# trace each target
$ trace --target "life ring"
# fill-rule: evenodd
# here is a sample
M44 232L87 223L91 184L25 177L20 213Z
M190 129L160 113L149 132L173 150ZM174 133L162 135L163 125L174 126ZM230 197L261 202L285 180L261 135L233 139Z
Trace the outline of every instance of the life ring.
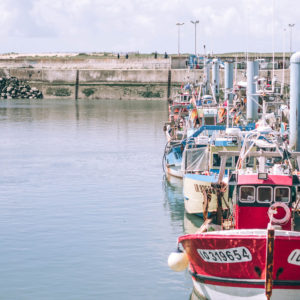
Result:
M270 206L268 210L268 215L270 220L273 224L282 225L286 224L290 219L291 217L291 212L289 208L285 203L280 202L276 202ZM277 209L278 207L282 207L283 208L285 212L285 216L283 218L279 219L275 218L274 215L275 214L277 213Z

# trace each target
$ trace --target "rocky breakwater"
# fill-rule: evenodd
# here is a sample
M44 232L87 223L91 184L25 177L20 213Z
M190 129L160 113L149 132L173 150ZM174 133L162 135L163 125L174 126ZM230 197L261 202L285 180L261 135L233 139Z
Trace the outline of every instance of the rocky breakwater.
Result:
M0 77L0 99L11 99L15 98L20 99L42 99L43 95L41 91L34 87L30 87L25 81L22 81L15 77L11 77L3 78L5 77Z

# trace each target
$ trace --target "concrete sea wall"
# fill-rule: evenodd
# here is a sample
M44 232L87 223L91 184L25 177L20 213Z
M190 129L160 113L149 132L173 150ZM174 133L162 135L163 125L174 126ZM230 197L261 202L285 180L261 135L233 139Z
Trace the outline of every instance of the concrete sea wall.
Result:
M176 69L172 69L170 59L145 59L141 60L135 59L105 59L98 60L94 59L78 60L44 60L0 60L0 76L14 76L21 80L26 80L30 85L35 87L42 91L45 98L58 98L74 99L77 93L78 99L132 99L143 100L148 99L152 100L167 99L169 75L171 80L170 90L172 96L183 83L196 80L201 81L203 74L203 70ZM237 70L237 81L245 80L245 70ZM220 78L221 88L224 81L224 70L220 69ZM282 70L275 70L279 82L281 80L282 74ZM289 70L285 70L285 82L289 82ZM261 71L260 76L267 76L267 71Z
M79 70L59 69L14 68L0 68L0 76L13 76L28 81L30 85L36 87L43 92L45 98L55 98L59 97L75 99L77 72L78 74L78 98L83 99L87 98L94 99L135 99L139 100L148 99L152 100L167 99L168 83L169 70L165 69L155 69L149 70L145 69L127 70L105 70L83 69ZM171 70L171 93L175 91L182 83L193 79L189 70ZM195 77L202 76L202 70L195 70Z
M111 58L83 58L79 57L55 58L56 57L48 58L33 57L27 58L18 58L10 59L8 58L4 59L0 59L0 68L25 68L48 69L71 69L69 70L78 69L96 69L111 70L115 69L119 70L134 69L168 69L171 67L172 61L171 57L166 58L158 58L156 59L152 57L146 58L138 58L130 57L130 59L120 58L121 59Z

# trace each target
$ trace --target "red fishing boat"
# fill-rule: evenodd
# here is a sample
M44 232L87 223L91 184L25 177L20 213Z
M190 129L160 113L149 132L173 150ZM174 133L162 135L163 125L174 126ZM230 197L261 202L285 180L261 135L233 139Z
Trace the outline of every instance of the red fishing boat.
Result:
M298 175L294 175L292 157L297 157L300 153L290 153L275 146L273 150L269 147L266 152L266 140L270 147L272 143L265 137L264 141L258 133L255 141L251 141L251 146L256 145L256 152L249 149L242 149L236 172L231 175L229 182L229 193L232 200L232 218L224 220L216 215L214 220L218 226L209 226L213 220L208 220L203 224L198 233L181 236L177 241L184 247L184 252L169 258L169 264L173 269L182 270L188 261L196 292L206 299L273 299L300 299L300 232L294 231L294 213L293 208L297 202L297 190L299 183ZM225 158L237 153L219 153ZM243 145L249 145L247 139Z

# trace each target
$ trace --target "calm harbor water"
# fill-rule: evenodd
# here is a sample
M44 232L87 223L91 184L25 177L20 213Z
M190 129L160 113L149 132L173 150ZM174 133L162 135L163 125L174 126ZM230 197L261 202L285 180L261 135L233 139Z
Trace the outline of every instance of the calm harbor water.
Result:
M195 221L185 216L180 184L164 180L161 162L165 139L162 128L167 116L167 106L165 102L133 101L111 101L31 100L7 101L1 100L0 105L1 146L0 151L1 176L0 203L1 216L0 221L0 271L1 275L0 288L1 299L10 300L61 299L65 300L116 299L189 299L192 292L192 281L187 272L173 273L167 266L167 255L175 248L177 237L193 228Z

